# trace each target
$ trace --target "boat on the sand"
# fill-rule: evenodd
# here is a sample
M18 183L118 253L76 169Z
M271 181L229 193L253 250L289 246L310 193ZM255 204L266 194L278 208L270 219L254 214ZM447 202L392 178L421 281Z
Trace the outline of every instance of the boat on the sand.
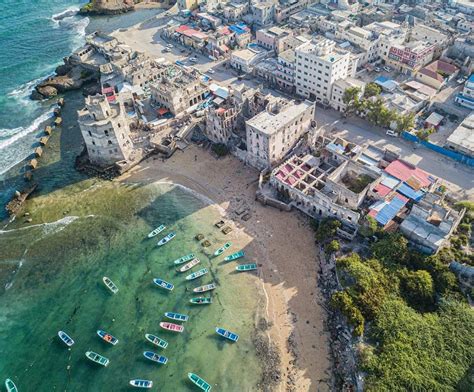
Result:
M245 254L243 250L241 250L228 256L224 258L224 261L233 261L238 259L244 257Z
M164 245L173 239L176 235L176 233L172 232L171 232L160 240L157 244L157 246L162 246Z
M161 225L159 226L148 234L148 238L152 238L154 237L166 229L166 227L165 225Z
M218 256L222 254L225 251L231 247L231 242L228 242L214 252L214 256Z
M96 363L105 367L108 366L109 362L110 362L109 359L99 354L92 351L87 351L85 354L88 359Z
M159 324L161 328L162 328L169 331L181 333L184 331L184 326L168 322L160 322Z
M217 334L233 342L237 342L239 338L239 335L225 329L218 327L217 326L215 330Z
M192 382L202 390L206 392L209 392L211 389L212 388L210 384L208 383L202 378L196 374L192 373L188 373L188 377L191 382Z
M116 294L119 290L118 288L110 278L104 276L103 278L103 282L110 291L114 294Z
M159 278L154 278L153 280L154 284L161 288L171 291L174 289L174 285Z
M242 272L246 271L250 271L258 269L257 268L257 264L255 263L251 263L249 264L243 264L236 267L236 271Z
M194 288L193 291L193 292L197 293L201 293L213 290L216 288L216 284L215 283L211 283L209 284L208 284Z
M118 343L118 339L110 334L102 330L97 330L97 335L104 340L104 341L113 345L115 345Z
M168 342L163 339L158 337L158 336L150 334L145 334L145 337L148 341L157 346L164 349L168 346Z
M179 269L179 272L185 272L189 270L195 266L200 263L200 259L196 258L195 258L188 263L183 266Z
M198 278L208 273L209 272L207 268L203 268L185 277L187 278L184 279L189 280L193 280Z
M71 347L74 343L74 341L66 332L62 331L58 331L58 335L61 340L69 347Z
M190 253L177 259L173 261L174 265L179 265L184 263L190 261L195 258L195 254L194 253Z

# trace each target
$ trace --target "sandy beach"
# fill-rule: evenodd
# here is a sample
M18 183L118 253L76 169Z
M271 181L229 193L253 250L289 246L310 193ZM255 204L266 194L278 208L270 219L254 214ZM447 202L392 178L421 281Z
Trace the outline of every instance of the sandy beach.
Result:
M281 358L281 381L274 390L279 391L330 391L331 364L328 335L324 330L325 311L319 304L322 299L317 285L318 271L316 252L312 231L309 227L307 219L296 212L281 212L271 207L266 207L255 201L258 172L231 156L217 160L207 151L192 144L183 152L178 152L166 161L151 157L117 180L128 182L170 182L182 185L203 195L214 202L226 219L233 222L234 232L231 238L235 246L244 246L250 258L254 258L259 265L258 282L262 287L266 300L262 312L269 324L267 332L271 342L276 346ZM241 218L247 214L251 215L247 222Z

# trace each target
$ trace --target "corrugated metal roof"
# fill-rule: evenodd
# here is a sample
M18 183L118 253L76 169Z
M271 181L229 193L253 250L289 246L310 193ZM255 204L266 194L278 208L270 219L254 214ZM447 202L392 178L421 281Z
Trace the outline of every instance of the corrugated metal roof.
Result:
M402 196L397 195L390 201L381 202L384 204L382 209L378 212L375 218L377 222L384 226L396 216L401 209L406 205L407 199Z
M424 192L422 190L416 191L408 185L406 183L402 183L398 189L397 190L398 192L407 197L411 199L416 201L420 201L423 197L424 196Z
M385 170L385 172L400 180L406 182L410 179L414 178L419 181L421 186L426 187L430 185L434 182L434 178L432 177L426 172L418 168L414 168L410 166L399 160L397 160L390 163Z

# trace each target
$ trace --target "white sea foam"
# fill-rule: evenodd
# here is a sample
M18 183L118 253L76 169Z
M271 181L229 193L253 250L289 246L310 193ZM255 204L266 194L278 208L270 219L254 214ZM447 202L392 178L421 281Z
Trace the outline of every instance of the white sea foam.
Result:
M56 233L62 230L68 225L80 218L79 216L66 216L56 221L30 225L29 226L21 227L16 229L0 230L0 235L14 232L30 230L34 228L41 228L45 235L49 234ZM93 215L87 215L86 217L93 217Z
M59 26L61 21L67 18L69 18L75 16L79 11L79 7L77 7L73 6L59 13L55 14L51 17L51 19L55 24L58 28Z

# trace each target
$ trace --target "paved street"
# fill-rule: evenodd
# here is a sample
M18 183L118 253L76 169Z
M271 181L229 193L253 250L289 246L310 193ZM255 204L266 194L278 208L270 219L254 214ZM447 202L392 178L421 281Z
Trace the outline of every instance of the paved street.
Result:
M452 185L452 189L462 198L467 198L474 199L474 169L445 157L430 150L398 138L386 136L383 129L374 127L362 120L357 118L350 118L346 119L342 118L339 112L332 110L324 110L317 107L316 114L316 118L319 126L326 125L329 131L334 128L338 129L333 133L359 145L368 142L374 145L382 148L389 145L397 147L400 151L401 158L405 159L416 164L422 169L439 177Z

